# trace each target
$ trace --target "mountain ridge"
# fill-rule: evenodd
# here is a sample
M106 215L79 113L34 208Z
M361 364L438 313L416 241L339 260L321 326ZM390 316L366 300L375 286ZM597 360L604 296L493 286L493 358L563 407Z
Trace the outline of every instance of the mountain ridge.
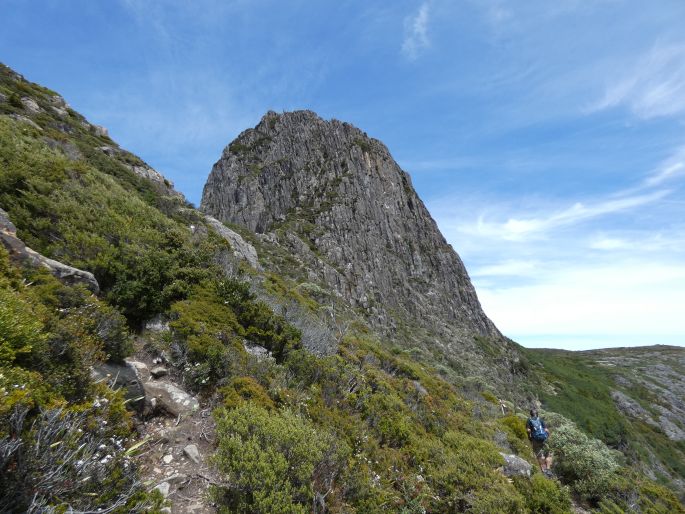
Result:
M684 511L673 494L623 462L619 454L577 429L567 417L545 411L554 435L558 479L548 479L538 472L525 433L526 400L509 402L521 388L506 351L520 355L525 378L552 387L576 384L568 377L543 380L541 371L553 371L557 357L541 366L514 343L468 333L460 359L447 362L446 352L429 353L437 338L414 327L381 336L364 314L316 277L317 261L306 261L310 210L299 211L260 234L235 225L226 226L189 206L161 175L142 172L150 167L110 139L105 129L91 124L50 92L0 65L0 202L15 249L25 244L47 258L93 274L100 288L98 294L46 268L0 251L0 511L25 512L93 511L162 513L231 511L270 512L571 512L572 502L603 511L630 508L662 513ZM425 337L425 348L407 347L415 334ZM364 149L355 143L354 155L365 165Z

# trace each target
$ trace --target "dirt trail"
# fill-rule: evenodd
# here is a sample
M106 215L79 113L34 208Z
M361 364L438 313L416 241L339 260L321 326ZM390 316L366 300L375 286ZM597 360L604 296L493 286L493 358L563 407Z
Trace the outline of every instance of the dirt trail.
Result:
M217 512L208 495L209 486L218 482L218 478L208 461L215 448L215 426L210 407L183 391L183 387L168 374L171 370L140 350L127 362L137 370L145 391L145 415L138 420L137 429L140 441L147 441L138 452L138 461L141 477L150 489L157 488L171 503L169 512L175 514L208 514ZM159 395L160 388L163 392L172 391L170 395Z

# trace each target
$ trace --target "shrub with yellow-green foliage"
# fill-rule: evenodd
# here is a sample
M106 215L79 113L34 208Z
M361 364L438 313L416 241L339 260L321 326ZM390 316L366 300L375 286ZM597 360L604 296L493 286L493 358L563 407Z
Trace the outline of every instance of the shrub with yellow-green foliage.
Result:
M253 378L248 376L233 378L228 385L220 389L219 391L223 397L223 403L226 408L234 408L245 402L250 402L258 406L269 410L275 407L274 403L263 386Z
M185 370L186 379L197 388L206 388L222 383L242 370L246 363L246 354L243 344L244 340L258 344L269 350L278 362L282 361L288 353L300 347L300 332L263 302L257 301L248 284L232 278L211 281L207 280L194 287L188 298L172 305L170 326L174 333L177 364Z
M220 410L217 414L218 449L215 458L216 465L226 476L226 485L216 489L215 495L222 506L222 512L234 512L259 514L304 513L311 512L313 506L325 501L325 496L344 460L345 449L329 434L316 428L304 418L288 410L273 412L249 403L244 403L231 410Z
M555 480L550 480L539 474L534 474L530 479L520 476L514 477L514 483L518 491L523 495L527 511L533 514L566 514L571 512L571 500L568 486L561 486L559 482Z

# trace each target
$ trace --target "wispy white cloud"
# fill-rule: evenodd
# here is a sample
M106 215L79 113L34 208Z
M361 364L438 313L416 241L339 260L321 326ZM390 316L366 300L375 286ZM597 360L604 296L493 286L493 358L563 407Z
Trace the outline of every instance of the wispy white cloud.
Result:
M521 241L533 238L544 237L548 231L565 226L577 224L594 218L619 212L654 202L661 199L668 194L670 190L658 190L658 191L615 198L611 198L588 204L578 202L564 209L541 215L537 217L509 217L505 222L492 222L485 219L484 215L479 216L477 221L459 225L459 230L463 233L467 234L501 239L511 241Z
M656 44L645 54L639 58L629 71L607 87L602 98L590 107L589 111L598 111L623 105L627 106L634 113L638 116L645 119L657 117L681 114L685 113L685 44Z
M423 2L416 13L404 19L404 38L402 46L402 53L410 60L415 60L424 50L430 46L430 42L428 34L429 14L429 2Z
M664 161L654 170L652 174L645 179L644 185L648 187L658 186L665 182L681 176L685 176L685 145L675 151L669 158Z

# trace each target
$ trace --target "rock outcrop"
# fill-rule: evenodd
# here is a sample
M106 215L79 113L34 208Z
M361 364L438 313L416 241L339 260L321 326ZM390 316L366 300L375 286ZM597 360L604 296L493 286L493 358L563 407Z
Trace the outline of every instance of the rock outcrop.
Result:
M26 246L24 242L16 236L16 228L5 211L0 208L0 241L8 252L11 259L24 265L45 267L55 276L60 280L69 284L84 284L88 289L97 294L99 291L99 286L97 281L92 273L72 267L52 259L48 258Z
M309 110L282 114L268 113L255 129L244 132L227 148L213 169L203 193L202 209L222 221L237 223L259 233L271 232L291 221L293 234L301 240L291 246L316 268L319 275L358 306L371 311L379 323L390 325L398 323L389 313L394 310L400 319L408 314L413 318L435 317L458 324L482 335L498 335L497 329L483 312L463 264L457 254L446 241L412 186L409 175L400 169L383 144L369 137L351 125L337 121L324 121ZM313 262L318 251L321 258Z
M238 234L213 217L206 215L205 222L210 226L223 238L231 245L235 257L247 261L254 269L261 269L258 259L258 255L254 247L246 241Z
M462 261L443 236L413 187L409 175L400 168L384 145L353 126L336 120L325 121L309 110L281 114L268 112L255 128L247 130L225 148L219 161L214 165L203 192L201 210L221 221L240 225L283 247L303 265L310 281L324 284L344 298L376 328L396 339L404 337L408 345L419 339L432 348L439 347L453 358L465 362L475 353L482 352L475 338L484 338L506 353L507 343L483 311Z

